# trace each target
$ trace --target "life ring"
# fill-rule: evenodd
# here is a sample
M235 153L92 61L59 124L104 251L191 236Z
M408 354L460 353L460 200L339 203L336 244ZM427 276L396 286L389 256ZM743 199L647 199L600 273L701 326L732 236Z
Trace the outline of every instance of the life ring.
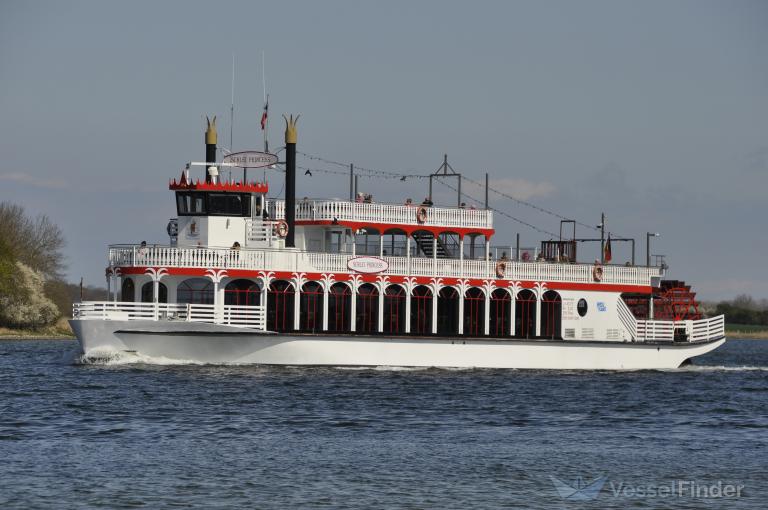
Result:
M495 266L495 270L497 277L502 278L505 276L507 264L506 261L498 261Z
M417 209L416 214L416 218L418 223L422 224L426 222L427 218L427 211L426 207L422 206L421 206Z
M287 236L289 229L288 223L283 220L279 220L281 221L276 222L274 226L274 231L279 237L284 238Z
M593 269L592 274L594 281L598 282L602 281L603 277L603 268L601 264L597 263L596 262Z

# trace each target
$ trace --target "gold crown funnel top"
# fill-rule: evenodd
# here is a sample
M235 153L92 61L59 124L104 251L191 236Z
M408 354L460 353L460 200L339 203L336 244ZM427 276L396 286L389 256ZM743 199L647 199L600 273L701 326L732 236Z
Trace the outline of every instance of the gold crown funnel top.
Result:
M282 115L285 120L286 124L285 137L285 143L288 144L292 143L295 144L297 143L297 131L296 126L300 115L298 115L294 118L292 114L288 117Z
M215 115L211 121L206 115L207 127L205 134L205 141L207 145L216 145L217 143L216 118Z

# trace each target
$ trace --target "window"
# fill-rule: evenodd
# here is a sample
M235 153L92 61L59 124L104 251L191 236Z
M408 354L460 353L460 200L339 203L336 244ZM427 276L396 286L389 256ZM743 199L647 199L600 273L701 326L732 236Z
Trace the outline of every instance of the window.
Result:
M208 212L210 215L233 216L250 216L250 195L230 193L208 193Z
M180 215L197 215L242 216L251 216L251 195L238 193L213 193L191 192L177 192L176 196L177 204L177 213Z
M205 202L205 194L203 193L177 192L176 196L177 202L177 213L180 215L203 215L206 213Z
M586 300L582 298L578 301L577 306L577 311L580 317L584 317L586 314L588 310L588 305Z
M181 304L213 304L214 300L213 291L213 285L211 280L202 278L191 278L180 283L177 289L177 302Z

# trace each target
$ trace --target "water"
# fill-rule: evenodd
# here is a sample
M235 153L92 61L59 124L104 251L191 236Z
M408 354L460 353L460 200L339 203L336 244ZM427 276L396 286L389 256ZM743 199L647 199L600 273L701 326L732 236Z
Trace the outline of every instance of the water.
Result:
M606 372L546 372L540 371L274 368L247 366L193 366L128 356L84 364L74 361L74 341L0 341L0 508L388 508L765 508L768 503L768 341L734 340L686 368L672 371ZM694 481L700 487L721 484L743 485L739 498L678 497L614 496L614 490L666 486L678 480ZM608 477L594 501L576 502L562 499L555 490L550 475L570 483L579 475L586 481Z

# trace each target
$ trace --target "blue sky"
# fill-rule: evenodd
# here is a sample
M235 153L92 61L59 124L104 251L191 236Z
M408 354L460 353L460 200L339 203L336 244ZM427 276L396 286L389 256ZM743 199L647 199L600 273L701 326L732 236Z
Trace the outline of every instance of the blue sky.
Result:
M743 292L768 297L768 234L765 225L768 183L768 3L760 1L407 2L3 2L0 7L0 197L52 217L65 229L68 278L103 285L106 244L137 241L166 242L165 223L175 213L167 183L188 161L203 159L203 115L219 115L220 141L228 145L232 53L236 59L234 149L260 148L261 52L265 51L272 120L269 137L274 147L282 143L281 113L301 113L298 150L330 159L390 171L427 174L438 167L445 152L454 168L479 181L489 171L493 187L588 224L597 224L602 210L613 234L637 238L638 259L644 258L646 230L661 232L651 251L667 255L672 277L691 281L704 299L728 298ZM425 181L360 181L380 202L424 197ZM346 177L316 172L311 177L299 175L298 195L346 197ZM491 194L492 205L543 230L558 232L558 219ZM531 246L543 235L497 215L497 244L512 243L516 232ZM615 245L619 262L629 257L623 246ZM453 200L448 189L438 186L442 201ZM279 174L270 178L274 191L282 189ZM300 158L299 165L335 168ZM482 191L467 185L464 189L481 198Z

